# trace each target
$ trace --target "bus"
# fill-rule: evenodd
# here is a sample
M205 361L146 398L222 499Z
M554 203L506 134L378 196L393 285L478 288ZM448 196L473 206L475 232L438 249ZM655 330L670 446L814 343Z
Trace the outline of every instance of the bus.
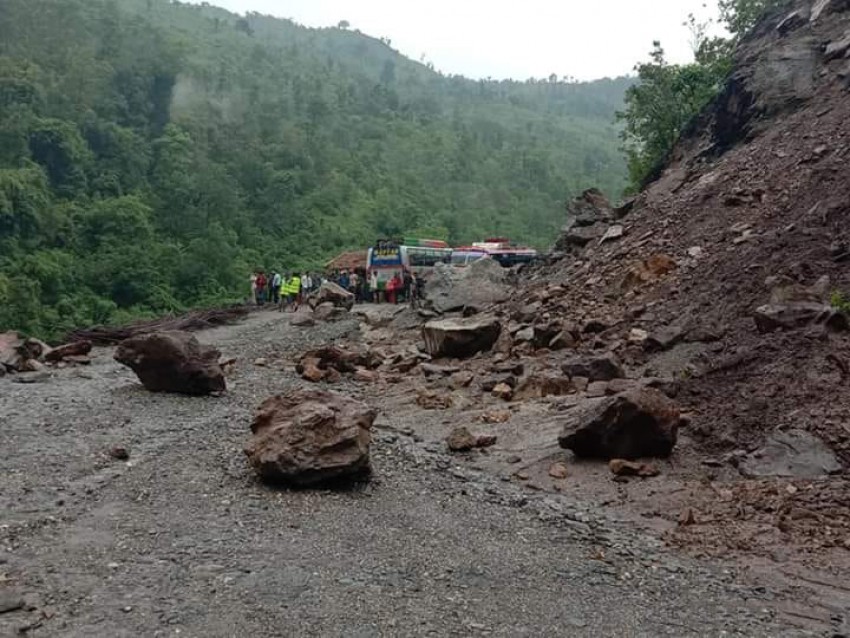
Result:
M513 244L508 238L491 238L481 242L473 243L473 248L485 250L489 256L505 268L509 268L516 265L531 263L538 259L538 252L534 249Z
M483 248L472 246L464 246L453 249L451 260L451 264L455 267L464 267L482 259L489 257L489 252Z
M367 266L369 274L374 271L378 274L379 290L384 290L388 281L396 274L402 276L405 269L409 270L426 279L428 275L438 263L451 263L452 250L445 241L438 240L407 238L400 240L380 240L368 251Z

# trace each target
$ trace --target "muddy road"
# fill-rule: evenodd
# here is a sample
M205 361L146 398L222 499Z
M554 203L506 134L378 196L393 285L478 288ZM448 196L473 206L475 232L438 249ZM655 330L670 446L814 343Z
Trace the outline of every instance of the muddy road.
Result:
M358 329L356 321L294 329L279 314L253 314L246 322L198 335L240 361L230 377L230 391L221 398L190 398L146 393L130 371L113 362L111 349L96 350L92 367L58 370L51 378L30 385L0 380L0 635L59 636L507 636L759 636L800 635L798 629L783 629L774 609L775 592L742 579L733 566L698 561L667 551L657 539L565 495L538 493L450 459L439 447L399 432L391 414L381 414L375 434L373 481L341 491L286 491L269 489L254 479L242 452L253 410L269 395L303 383L283 360L309 346L334 340ZM368 389L343 383L335 390L368 398ZM109 455L117 445L129 451L126 461ZM269 357L270 366L254 366L256 357Z

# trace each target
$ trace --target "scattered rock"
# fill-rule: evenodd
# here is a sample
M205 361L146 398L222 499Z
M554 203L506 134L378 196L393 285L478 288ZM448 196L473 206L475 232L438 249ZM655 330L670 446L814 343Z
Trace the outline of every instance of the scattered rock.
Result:
M446 442L448 449L453 452L466 452L470 451L476 447L476 437L472 435L466 427L456 427L447 437Z
M605 396L610 393L608 391L609 384L605 381L595 381L588 384L586 391L587 396L591 398L596 398Z
M657 254L642 262L633 267L626 275L621 285L624 290L628 290L646 284L653 282L673 271L677 266L676 262L669 256L662 254Z
M505 423L511 420L513 414L508 410L497 410L486 412L480 416L480 420L485 423L492 424L498 424Z
M762 333L767 333L779 330L791 330L815 324L822 325L837 331L845 331L850 329L850 324L846 315L828 305L817 302L807 302L803 301L783 304L769 304L755 309L754 318L757 329Z
M475 440L475 448L488 448L496 445L498 441L498 436L493 434L485 434L481 435L478 435Z
M420 368L422 372L426 377L435 376L450 376L461 371L461 368L454 366L444 366L428 363L423 363Z
M310 327L315 326L316 322L313 309L306 305L302 305L295 313L291 315L290 320L291 325L299 327Z
M548 473L550 477L557 479L566 479L569 475L569 471L566 465L562 463L554 463L549 469Z
M254 360L254 365L258 367L264 367L268 366L268 359L263 357Z
M367 383L377 383L380 378L380 374L376 371L363 368L359 368L355 371L354 376L355 380L360 382Z
M348 316L348 310L343 306L339 306L329 301L318 304L313 311L313 317L314 321L319 321L330 322L342 319Z
M591 399L568 412L562 417L564 425L559 441L561 447L572 450L578 457L610 459L635 459L645 457L668 457L675 445L681 414L676 404L655 389L639 388L609 398Z
M512 387L506 383L499 383L491 391L494 396L503 400L508 401L512 400L514 395L514 391Z
M643 346L649 337L649 333L645 330L636 328L630 330L628 338L629 343Z
M49 351L44 357L45 361L53 363L59 362L68 357L82 357L88 355L91 351L93 346L91 341L81 340L60 346Z
M220 352L211 346L203 345L190 333L177 331L152 333L131 338L120 343L115 355L116 360L132 369L146 388L153 392L169 392L193 395L205 395L224 391L226 387L225 377L219 364Z
M790 430L786 432L777 431L770 435L763 447L741 460L738 467L741 474L749 478L764 477L775 477L816 478L841 473L842 466L830 448L822 441L813 435L801 430Z
M687 508L682 511L678 519L678 524L680 527L691 526L696 524L696 517L693 508Z
M260 408L251 427L253 435L245 449L249 462L263 480L300 486L311 486L334 481L363 477L370 472L370 458L371 428L377 413L365 404L331 392L315 391L294 391L287 394L267 399Z
M453 401L451 396L447 394L441 394L434 391L426 390L422 390L417 393L416 402L421 408L428 410L443 410L453 408Z
M451 378L452 386L458 389L465 388L470 386L475 378L475 375L471 372L465 371L461 371L452 375Z
M570 360L562 365L563 372L570 378L579 377L588 379L592 382L599 381L607 381L618 378L623 378L625 374L617 357L610 353L600 356L583 359L579 358Z
M115 446L109 450L109 456L116 460L125 461L129 459L129 454L128 450L124 447L120 446Z
M625 230L622 225L612 225L607 231L601 238L599 243L601 244L605 243L609 241L614 241L624 236Z
M524 401L532 399L544 398L548 396L560 396L568 394L574 391L573 385L570 379L561 375L551 374L535 374L531 375L520 384L514 396L516 400Z
M648 351L665 351L671 349L685 338L686 332L682 327L674 325L669 325L651 333L645 342L645 346Z
M660 470L655 466L651 464L633 462L621 459L612 459L609 463L609 468L614 475L619 476L635 476L643 478L654 477L660 475Z
M490 350L498 339L501 332L501 323L493 317L477 316L469 319L450 319L427 322L423 328L422 332L427 352L433 357L467 358L480 352Z
M571 348L575 348L577 344L575 337L569 332L565 331L561 331L551 339L548 345L549 349L556 351Z

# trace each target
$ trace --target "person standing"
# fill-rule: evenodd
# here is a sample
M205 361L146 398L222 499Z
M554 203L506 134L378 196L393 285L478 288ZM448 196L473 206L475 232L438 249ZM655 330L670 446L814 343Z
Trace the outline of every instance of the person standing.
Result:
M376 270L372 270L369 279L369 288L371 296L371 301L376 304L379 302L378 277Z
M403 301L407 303L411 302L411 290L413 282L410 270L405 268L403 272L402 286L403 296Z
M250 287L251 291L250 296L250 303L253 305L257 305L257 273L253 272L250 277Z
M278 272L274 272L272 279L272 302L276 305L280 304L281 299L282 277Z
M266 293L268 282L267 278L264 272L262 270L258 273L256 281L257 301L258 306L262 307L265 303Z

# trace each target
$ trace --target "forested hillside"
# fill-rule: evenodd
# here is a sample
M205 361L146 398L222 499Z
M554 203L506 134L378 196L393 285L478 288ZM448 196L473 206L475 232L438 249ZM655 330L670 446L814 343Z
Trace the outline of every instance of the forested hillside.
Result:
M15 328L49 337L76 325L111 322L243 297L250 269L315 267L342 249L369 245L377 236L422 233L461 242L502 234L543 247L551 241L564 216L561 203L580 189L596 184L616 196L626 182L613 117L630 82L627 78L578 85L559 81L495 82L448 77L399 55L386 43L343 28L317 30L258 15L240 17L218 9L154 0L0 0L0 329Z

